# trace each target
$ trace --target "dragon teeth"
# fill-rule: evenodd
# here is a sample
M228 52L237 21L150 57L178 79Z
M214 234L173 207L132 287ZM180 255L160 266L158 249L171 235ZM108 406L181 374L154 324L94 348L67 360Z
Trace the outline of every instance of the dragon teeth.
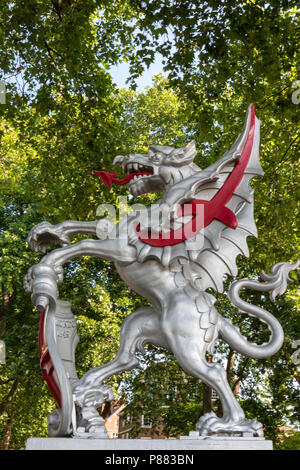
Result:
M152 175L134 175L133 180L141 179L143 178L147 178L151 176Z

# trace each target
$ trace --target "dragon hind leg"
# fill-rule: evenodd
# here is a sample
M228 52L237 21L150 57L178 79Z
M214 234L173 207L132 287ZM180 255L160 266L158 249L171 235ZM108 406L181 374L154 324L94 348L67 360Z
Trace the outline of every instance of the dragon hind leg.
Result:
M139 362L134 354L138 351L142 352L145 344L150 343L165 347L167 346L161 332L159 314L151 307L145 307L137 310L126 317L123 323L120 334L120 345L116 357L108 363L90 370L76 383L73 392L75 396L76 403L80 406L95 405L97 401L97 396L102 393L103 381L116 374L130 370L137 366Z
M252 435L263 436L262 424L254 420L245 420L245 416L230 387L227 380L226 372L220 364L214 363L208 363L205 359L203 351L199 344L199 339L197 344L180 344L180 349L176 345L176 357L182 368L188 373L199 378L218 393L222 404L223 412L222 418L216 416L213 412L208 413L201 417L196 427L200 434L204 436L216 434L242 435L245 433L251 433Z

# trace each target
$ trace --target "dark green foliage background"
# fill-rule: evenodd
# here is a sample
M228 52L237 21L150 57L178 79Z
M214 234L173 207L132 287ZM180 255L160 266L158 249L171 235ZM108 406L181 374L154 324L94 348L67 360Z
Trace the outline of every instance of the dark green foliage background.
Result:
M7 85L6 105L0 104L0 280L1 294L0 317L0 338L6 342L7 362L0 366L0 428L2 449L23 449L27 437L47 435L46 416L54 407L54 401L43 381L39 368L37 342L39 316L23 289L23 278L28 268L39 261L40 254L31 252L26 243L26 236L32 226L44 220L56 223L67 219L94 220L99 203L118 204L117 195L126 194L125 188L109 191L92 173L93 169L110 169L114 155L137 151L144 152L151 143L181 145L194 138L198 149L197 164L203 168L219 158L231 146L241 129L247 107L252 102L262 123L260 156L265 176L252 184L255 189L255 217L258 229L258 239L249 239L250 259L239 259L239 277L256 277L262 269L268 271L276 261L296 261L299 223L299 105L292 102L295 80L300 79L299 60L299 11L294 1L175 1L24 0L14 1L0 0L0 77ZM255 417L265 424L266 436L278 443L284 426L296 427L299 420L299 370L292 360L292 341L300 340L297 286L296 281L275 305L251 292L244 293L246 299L267 309L279 319L285 330L285 343L280 352L265 361L248 360L237 355L228 376L234 388L237 379L240 386L239 398L249 418ZM121 281L111 263L84 257L65 266L65 280L60 289L61 298L70 300L77 319L81 341L78 347L77 364L79 374L114 357L118 347L120 325L127 315L144 302ZM110 384L129 404L127 411L134 417L144 410L150 414L155 425L163 419L165 432L171 436L188 433L203 410L203 387L195 378L185 376L169 353L149 347L139 367L131 373L111 378ZM218 308L223 315L231 318L251 341L264 342L269 334L256 320L240 316L224 296L218 296ZM152 87L143 92L135 92L135 80L155 59L157 52L162 55L168 79L157 76ZM130 90L119 90L113 83L109 68L124 60L130 63ZM231 353L227 345L219 342L215 358L226 366ZM300 448L297 434L289 438L284 448ZM155 196L143 196L138 201L149 204L155 200ZM167 383L168 397L162 390Z

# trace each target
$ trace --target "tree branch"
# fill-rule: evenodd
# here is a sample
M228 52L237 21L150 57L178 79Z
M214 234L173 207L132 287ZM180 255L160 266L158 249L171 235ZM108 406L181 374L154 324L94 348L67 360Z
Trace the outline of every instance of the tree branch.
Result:
M6 385L8 383L13 381L15 379L11 378L13 379L9 379L2 381L0 381L0 385L3 386L1 385Z
M284 161L284 159L290 149L298 139L300 136L300 132L292 141L287 148L283 156L275 169L275 172Z
M227 360L227 365L226 370L227 380L229 384L231 380L233 367L235 359L235 352L231 347L229 353Z
M6 397L0 405L0 416L4 413L5 413L13 397L16 392L19 385L23 377L23 374L22 374L16 378L7 396Z
M246 368L249 362L250 358L246 358L243 366L240 372L236 374L238 378L235 381L232 386L232 390L234 391L239 382L243 379L243 375Z
M0 446L1 450L8 450L10 445L12 429L14 424L14 420L16 412L16 410L13 410L10 415L7 421L5 429L3 438Z
M292 141L288 146L279 162L275 168L274 171L272 181L272 185L276 179L277 174L279 169L284 162L285 162L285 158L287 154L294 144L299 138L300 136L300 132ZM272 192L272 186L269 191L269 196Z
M2 299L0 307L0 339L4 336L6 328L6 320L9 313L9 310L13 302L15 297L15 292L11 295L9 295L4 286L3 284L2 286L2 290L1 295Z
M56 50L52 48L48 45L47 41L44 41L44 45L46 46L48 53L50 56L52 60L53 58L52 52L58 56L62 58L63 56L56 51Z

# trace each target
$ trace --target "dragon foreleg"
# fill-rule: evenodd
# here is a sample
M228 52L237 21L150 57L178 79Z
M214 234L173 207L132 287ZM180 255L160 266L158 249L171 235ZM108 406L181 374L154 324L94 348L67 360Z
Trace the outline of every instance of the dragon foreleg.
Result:
M69 435L76 427L73 397L70 380L62 360L61 354L66 355L66 351L57 351L55 329L56 316L60 313L57 309L59 304L57 284L63 281L63 265L67 262L80 256L95 256L105 259L131 262L134 258L135 248L126 246L123 240L99 240L87 239L75 244L57 249L48 254L36 265L30 268L24 280L25 291L32 294L31 298L34 304L42 311L46 318L46 334L43 327L39 330L44 340L47 356L41 350L41 360L46 364L45 375L51 378L51 391L58 399L59 409L49 415L49 435L55 437ZM97 388L96 395L94 389L92 394L86 394L85 401L82 405L80 412L80 429L84 429L88 432L99 432L101 437L105 436L103 419L98 414L97 409L105 400L110 401L113 395L105 384ZM71 358L73 362L75 368L75 358ZM68 351L68 344L63 347Z
M283 329L277 319L269 312L259 307L250 304L242 300L239 295L241 289L246 288L258 291L265 292L271 291L270 298L274 302L277 295L282 295L286 290L288 284L293 282L288 276L289 272L296 269L299 265L299 261L292 264L284 262L275 264L272 268L270 274L261 273L261 278L267 283L262 283L246 279L235 281L230 287L228 296L233 305L238 308L241 313L246 313L257 318L264 323L266 323L271 332L270 338L268 342L261 345L248 342L237 327L232 325L228 320L221 317L219 334L231 347L246 356L256 359L261 359L269 357L275 354L281 347L283 343L284 337Z

